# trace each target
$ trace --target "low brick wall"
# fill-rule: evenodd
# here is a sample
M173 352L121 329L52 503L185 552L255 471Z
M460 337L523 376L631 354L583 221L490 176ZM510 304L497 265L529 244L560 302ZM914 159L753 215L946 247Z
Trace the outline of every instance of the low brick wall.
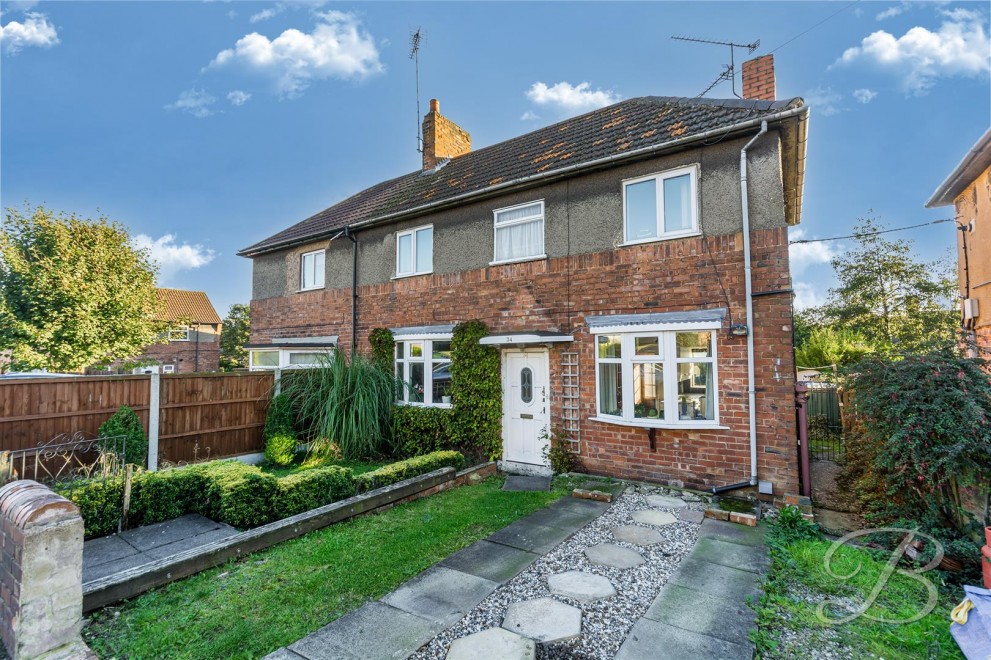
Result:
M19 480L0 488L0 541L3 559L0 569L0 636L9 655L15 660L53 654L61 658L95 657L81 640L83 522L78 509L73 503L35 481Z

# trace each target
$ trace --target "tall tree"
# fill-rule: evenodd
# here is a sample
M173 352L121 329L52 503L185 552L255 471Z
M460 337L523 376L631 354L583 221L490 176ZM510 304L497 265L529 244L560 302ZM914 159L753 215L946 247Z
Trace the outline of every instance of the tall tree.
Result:
M131 357L156 340L161 328L154 318L158 302L155 291L156 268L147 252L133 247L125 227L102 216L95 220L59 213L40 206L26 213L9 208L0 227L0 349L10 349L13 369L43 368L54 371L76 371L90 365Z
M808 312L807 317L816 318L837 329L852 331L882 352L919 353L954 343L957 313L952 306L957 289L945 263L919 261L913 253L912 241L904 239L890 239L878 232L886 227L873 218L861 219L856 228L856 246L833 259L832 263L839 285L830 291L826 305Z
M231 371L237 368L244 368L248 367L247 352L243 346L248 343L250 332L250 306L243 304L232 304L227 315L223 322L220 340L220 366L223 371Z

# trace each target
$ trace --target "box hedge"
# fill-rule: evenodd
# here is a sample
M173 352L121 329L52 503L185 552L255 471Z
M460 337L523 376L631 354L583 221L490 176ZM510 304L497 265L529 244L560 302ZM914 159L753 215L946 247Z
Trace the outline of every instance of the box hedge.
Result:
M457 444L453 434L454 409L416 406L395 406L393 412L393 436L396 453L400 456L411 457L454 448Z
M359 493L386 486L445 467L451 467L457 470L463 467L465 460L463 455L455 451L439 451L408 459L387 465L373 471L356 476Z
M276 515L279 519L296 515L355 495L356 485L352 471L348 468L331 466L311 469L284 477L278 480L278 489L275 506Z

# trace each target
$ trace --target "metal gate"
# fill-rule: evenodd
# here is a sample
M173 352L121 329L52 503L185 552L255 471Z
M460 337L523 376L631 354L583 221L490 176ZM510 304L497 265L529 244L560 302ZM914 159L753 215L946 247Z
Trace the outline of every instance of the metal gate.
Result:
M814 460L842 460L844 453L843 428L840 407L840 401L836 385L832 383L810 382L804 384L808 387L806 409L810 457Z

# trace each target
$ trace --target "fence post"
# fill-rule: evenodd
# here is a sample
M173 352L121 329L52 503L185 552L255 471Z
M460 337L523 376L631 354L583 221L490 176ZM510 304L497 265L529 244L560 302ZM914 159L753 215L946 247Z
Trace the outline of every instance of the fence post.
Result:
M801 494L806 497L811 497L810 450L808 444L808 425L806 405L808 398L808 387L803 383L796 383L795 390L798 438L802 478L801 489Z
M150 376L150 384L148 418L148 469L151 471L157 471L158 465L159 443L160 394L160 384L161 386L160 374L153 372Z
M281 380L282 372L281 368L276 368L274 372L274 379L275 377L274 386L274 395L277 396L281 393Z

